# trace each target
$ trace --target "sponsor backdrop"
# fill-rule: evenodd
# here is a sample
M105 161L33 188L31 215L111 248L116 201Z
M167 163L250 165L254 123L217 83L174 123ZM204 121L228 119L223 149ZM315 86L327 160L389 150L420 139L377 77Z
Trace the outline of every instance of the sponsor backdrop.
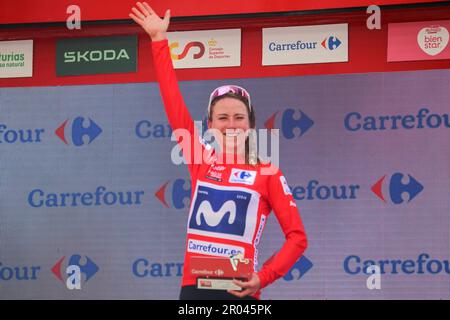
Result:
M283 278L263 291L263 299L432 299L450 299L449 281L450 137L449 100L450 70L249 79L231 81L248 88L257 111L257 126L279 129L281 165L301 213L309 239L309 247L305 254ZM170 154L174 147L156 83L0 89L0 299L27 298L96 299L113 298L151 299L176 299L179 293L190 190L187 168L171 164ZM181 83L182 92L194 118L200 121L204 115L209 92L225 81L192 81ZM270 216L260 244L260 260L265 261L282 245L283 236L275 218ZM381 269L381 289L368 290L366 269L375 263Z

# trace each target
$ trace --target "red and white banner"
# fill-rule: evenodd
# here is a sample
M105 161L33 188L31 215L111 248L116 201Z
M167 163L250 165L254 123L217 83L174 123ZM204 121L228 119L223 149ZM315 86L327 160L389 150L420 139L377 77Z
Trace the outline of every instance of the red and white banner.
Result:
M227 29L223 30L204 30L200 31L170 32L167 34L173 63L176 69L195 68L225 67L240 66L241 62L241 29Z
M263 28L262 55L262 65L279 65L302 64L317 63L348 62L348 24L330 24L328 25L321 25L290 27Z
M0 41L0 78L15 78L32 77L33 71L33 40L18 40L16 41Z
M166 9L171 9L172 17L238 14L279 12L343 8L364 7L375 4L379 6L417 3L438 2L446 2L438 0L379 0L375 2L371 0L303 0L299 1L287 0L217 0L213 1L197 0L188 0L184 1L174 0L146 0L158 14L163 15ZM66 11L69 6L76 5L80 8L82 21L129 19L128 13L137 0L122 0L118 1L104 0L23 0L1 0L0 5L0 24L51 22L65 22L70 15Z
M449 42L450 20L442 20L440 21L431 21L404 23L399 23L389 24L388 35L388 62L401 61L436 60L441 59L450 59L450 47Z

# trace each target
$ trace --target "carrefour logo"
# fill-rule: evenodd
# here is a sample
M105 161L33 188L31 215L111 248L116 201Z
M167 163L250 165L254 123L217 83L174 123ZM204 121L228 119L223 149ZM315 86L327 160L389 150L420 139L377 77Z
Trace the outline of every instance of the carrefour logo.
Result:
M4 143L8 144L25 143L23 144L30 143L38 143L42 142L41 138L45 130L41 128L25 129L27 128L9 128L5 123L0 123L0 144Z
M230 176L229 182L232 183L241 183L249 185L253 185L255 181L256 175L256 171L254 171L242 170L233 168L231 173Z
M186 57L189 51L193 48L197 48L198 52L193 53L192 59L200 59L205 53L205 47L203 43L198 41L194 41L186 44L181 54L178 54L174 53L174 49L178 48L179 46L179 42L175 42L171 43L169 47L170 49L171 54L171 58L174 60L181 60Z
M303 256L290 268L290 269L283 277L284 280L289 281L298 280L302 278L313 266L313 264L307 257ZM294 277L295 274L297 274L297 277Z
M95 123L92 119L88 118L89 121L80 116L74 119L73 121L65 120L55 131L56 136L60 138L65 144L69 145L70 143L78 147L83 145L92 143L102 132L102 130L97 123Z
M345 258L343 262L343 268L345 272L350 275L366 274L370 274L368 267L375 265L379 266L381 275L382 274L398 275L396 274L407 275L427 274L431 275L444 274L450 275L450 270L449 261L440 259L432 258L430 254L426 253L421 253L416 257L409 259L401 259L397 258L387 259L375 259L371 258L367 259L363 259L357 255L350 255Z
M344 125L345 129L352 132L356 132L361 130L366 131L378 132L388 130L405 130L428 129L450 128L449 113L437 114L439 113L432 113L428 108L421 108L417 113L413 114L375 115L364 115L358 112L351 112L346 115L344 119Z
M298 200L352 200L357 199L358 195L358 191L360 190L360 185L356 184L340 185L331 185L322 183L318 180L313 179L309 181L304 185L299 185L289 186L294 199Z
M308 50L312 50L316 49L317 42L315 41L310 41L299 40L295 41L286 43L271 42L268 44L268 48L270 52L278 51L297 51Z
M149 259L141 257L136 259L133 263L131 269L134 277L143 278L152 278L171 277L175 276L180 278L182 276L183 266L184 264L181 262L151 262Z
M334 50L338 48L342 43L337 37L333 36L329 36L323 40L321 44L322 46L323 47L328 50Z
M73 254L69 259L66 267L63 266L63 262L64 262L66 258L65 256L55 263L51 270L55 277L59 280L66 285L67 288L71 290L76 289L81 289L82 283L85 284L99 271L99 267L97 265L93 260L86 256L83 257L79 254Z
M30 266L32 265L26 266L22 265L18 266L5 265L0 261L0 281L7 281L19 280L21 281L36 280L38 276L39 271L41 270L41 266ZM1 287L1 282L0 283L0 289Z
M385 175L382 177L373 185L371 189L374 194L383 201L387 203L386 199L390 199L394 204L401 204L406 200L402 199L404 194L408 195L408 203L416 197L424 188L422 184L412 176L409 174L406 175L399 172L397 172L390 176Z
M171 126L167 123L163 124L164 123L156 123L146 119L138 122L135 127L135 133L137 137L141 139L162 138L170 138L172 135L172 130Z
M294 109L288 108L281 113L281 132L284 138L291 139L298 138L302 136L314 125L314 121L306 114L300 109L296 110ZM270 130L275 128L276 119L279 111L277 111L268 118L265 123L265 127Z
M169 180L162 184L155 193L156 198L167 208L173 207L177 209L183 209L189 206L190 202L191 192L191 188L190 181L183 179L177 179L173 181Z
M45 207L49 208L56 207L67 207L90 206L137 206L142 204L142 198L144 197L145 191L141 190L135 191L111 191L103 186L98 186L95 191L73 192L49 192L39 188L32 190L28 196L28 204L32 207L36 208Z
M234 175L236 179L240 179L245 180L251 177L252 175L246 171L242 170L239 172L235 172Z

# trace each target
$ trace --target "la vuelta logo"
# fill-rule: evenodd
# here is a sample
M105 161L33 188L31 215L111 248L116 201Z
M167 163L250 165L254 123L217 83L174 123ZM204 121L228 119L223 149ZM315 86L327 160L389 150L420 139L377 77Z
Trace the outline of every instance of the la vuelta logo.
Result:
M418 44L423 51L427 54L431 56L437 55L443 51L447 46L449 41L449 32L445 27L436 25L435 26L431 26L421 29L418 34L417 37Z
M381 178L373 185L371 189L374 194L383 201L387 203L386 198L389 197L393 204L400 204L404 202L403 195L405 192L408 196L408 203L416 197L424 188L420 182L410 175L405 175L396 171L391 177L387 179L387 175L385 175ZM386 184L384 181L386 178ZM386 188L388 190L386 193Z
M181 60L186 57L191 48L198 48L198 52L193 54L193 59L200 59L205 53L205 47L203 43L198 41L194 41L186 44L181 54L178 54L174 53L173 49L175 49L179 47L179 42L174 42L170 44L171 59L175 60Z
M82 282L82 274L84 274L84 284L88 281L99 271L99 267L95 264L93 260L86 256L82 260L82 256L78 254L75 254L70 257L67 265L64 269L63 264L66 257L63 257L55 263L51 270L55 277L59 279L61 282L65 283L66 287L70 290L76 289L80 290Z

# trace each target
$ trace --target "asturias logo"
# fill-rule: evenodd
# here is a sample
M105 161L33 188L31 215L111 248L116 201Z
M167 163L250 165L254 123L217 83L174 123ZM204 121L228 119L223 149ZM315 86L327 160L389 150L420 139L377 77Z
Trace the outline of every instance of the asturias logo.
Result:
M81 289L82 278L82 274L84 274L84 283L90 280L99 270L99 267L88 257L86 255L82 264L82 258L80 254L75 254L70 257L66 268L64 270L62 266L65 259L65 256L55 263L51 270L54 275L62 282L65 283L66 287L71 290L76 289Z
M186 57L191 48L198 48L199 52L193 54L193 59L200 59L205 53L205 47L203 43L198 41L194 41L186 44L181 54L177 54L173 53L173 49L178 48L179 46L179 42L174 42L170 44L171 59L175 60L180 60Z
M394 204L400 204L404 202L402 196L404 193L408 194L408 203L418 195L424 188L422 184L409 174L407 175L401 174L403 173L395 172L390 178L386 179L386 174L382 177L373 185L371 189L374 194L383 201L387 202L385 196L389 197ZM383 183L385 185L383 188ZM383 182L386 180L386 183ZM385 189L388 188L388 191Z
M325 49L330 50L334 50L338 48L342 43L338 38L334 36L331 36L324 39L321 44Z
M311 118L306 115L303 111L299 110L300 117L295 116L296 110L288 108L289 109L284 110L281 117L281 132L283 136L287 139L292 139L303 135L313 126L314 122ZM264 124L267 129L274 129L277 115L279 111L277 111L268 118Z
M172 182L171 180L165 182L155 193L156 198L158 198L165 207L170 208L170 204L177 209L182 209L189 206L191 193L191 186L189 181L182 179L177 179ZM189 199L186 202L185 199Z
M75 118L72 122L69 122L69 119L65 120L55 131L55 133L65 144L69 145L70 141L68 143L68 137L70 137L71 143L76 146L81 146L85 144L89 144L94 140L102 133L102 129L90 118L87 126L83 126L84 120L86 119L80 116ZM88 142L86 143L84 139L85 136L88 137Z
M302 277L313 267L313 263L307 258L303 255L291 268L284 276L283 279L287 281L298 280ZM294 277L294 273L298 273L298 274L297 278Z

